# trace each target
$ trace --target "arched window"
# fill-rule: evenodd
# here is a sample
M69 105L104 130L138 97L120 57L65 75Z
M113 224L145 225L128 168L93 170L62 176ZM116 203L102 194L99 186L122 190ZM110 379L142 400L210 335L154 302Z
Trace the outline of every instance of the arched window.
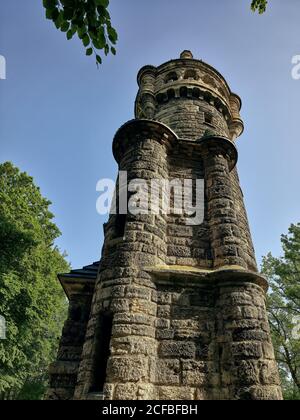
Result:
M193 88L192 95L194 98L198 98L200 97L200 93L201 93L199 88Z
M187 87L181 87L180 90L180 96L183 97L187 97L188 91Z
M165 83L168 83L173 82L178 80L178 77L176 72L171 72L166 76Z
M169 101L171 99L173 99L175 98L175 93L174 89L169 89L167 93Z

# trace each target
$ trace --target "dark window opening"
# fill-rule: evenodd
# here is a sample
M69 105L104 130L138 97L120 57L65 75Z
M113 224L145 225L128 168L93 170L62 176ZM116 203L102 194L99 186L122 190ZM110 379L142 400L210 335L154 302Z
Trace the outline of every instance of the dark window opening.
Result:
M115 231L116 238L123 238L125 235L125 231L127 219L127 215L125 214L119 214L116 216Z
M180 96L183 97L187 97L188 93L188 91L187 87L181 87L180 90Z
M164 96L163 94L159 94L156 96L156 100L158 104L162 104L164 101Z
M96 341L94 357L93 370L93 375L92 384L90 389L90 393L99 393L103 392L106 379L107 366L110 355L110 345L112 332L113 322L113 317L112 313L108 312L104 312L100 314L98 325L96 331Z
M205 123L208 124L213 125L213 115L209 113L205 113L204 116Z
M81 308L77 306L78 307L71 307L70 312L70 318L72 321L77 322L81 321L82 313Z
M178 80L178 76L177 76L176 72L172 72L168 74L165 80L165 83L168 83L173 82Z
M200 89L196 88L194 88L192 92L192 96L198 99L200 98L200 93L201 95Z
M169 101L170 100L175 98L175 93L174 89L169 89L167 93Z

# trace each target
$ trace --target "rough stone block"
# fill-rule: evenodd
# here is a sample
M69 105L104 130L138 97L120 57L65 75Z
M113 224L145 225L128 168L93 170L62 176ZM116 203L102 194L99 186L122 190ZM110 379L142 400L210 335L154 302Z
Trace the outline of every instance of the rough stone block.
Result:
M165 357L182 358L191 359L195 357L195 350L196 352L195 344L192 342L175 342L177 341L170 342L166 341L168 342L162 342L159 346L159 354L161 357Z
M145 381L149 380L148 369L148 362L147 358L140 356L132 356L114 357L114 356L110 358L108 365L107 374L109 381L107 382L134 382Z
M193 388L189 387L184 387L182 386L178 387L164 386L160 386L158 392L159 400L167 400L180 401L184 401L193 400L195 391Z
M241 385L245 385L245 386L257 384L259 383L259 372L258 363L254 361L247 360L244 360L236 362L236 366L235 375L236 379Z
M158 359L154 358L150 363L150 380L154 383L160 385L179 385L180 381L180 361L177 359Z
M127 384L117 384L115 388L114 399L115 400L137 400L138 392L139 387L138 384L129 383Z
M232 351L233 357L242 359L245 358L253 358L258 359L262 357L263 356L261 344L253 342L242 342L240 343L233 343L232 346Z
M207 374L208 370L208 368L207 364L203 362L191 361L185 361L183 362L182 371L182 381L183 385L186 385L194 387L201 387L207 384L208 378Z

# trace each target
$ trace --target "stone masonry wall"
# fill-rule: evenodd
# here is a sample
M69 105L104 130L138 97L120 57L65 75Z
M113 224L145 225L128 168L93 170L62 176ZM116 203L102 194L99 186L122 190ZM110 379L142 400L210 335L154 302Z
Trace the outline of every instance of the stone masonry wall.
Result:
M227 123L222 114L212 105L203 100L192 98L175 98L163 104L159 104L156 111L155 118L159 121L165 124L175 131L179 138L195 140L201 138L206 130L212 130L228 138L229 134ZM205 115L210 116L211 120L209 123L205 121Z
M212 268L213 260L212 262L211 246L209 238L209 228L207 218L207 212L204 213L206 218L201 224L193 226L187 225L187 220L189 216L183 213L182 215L170 214L168 218L168 233L167 237L168 249L168 253L167 264L183 266L196 266L206 268ZM180 144L172 150L169 156L169 180L179 180L184 185L184 180L193 180L193 197L195 200L195 183L196 179L204 180L204 172L203 163L201 157L195 153L193 156L184 149ZM174 202L174 197L172 194L172 206ZM197 204L194 199L193 205Z

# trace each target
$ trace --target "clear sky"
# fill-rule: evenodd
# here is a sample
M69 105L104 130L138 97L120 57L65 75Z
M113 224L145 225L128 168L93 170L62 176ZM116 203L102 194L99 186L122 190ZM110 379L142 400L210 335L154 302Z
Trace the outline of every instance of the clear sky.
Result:
M277 256L280 252L280 235L288 229L290 223L300 221L300 151L299 126L300 81L291 79L292 56L300 54L300 0L271 0L267 13L261 17L250 12L250 0L111 0L110 10L113 22L119 33L118 56L106 58L98 71L92 58L85 57L83 48L77 40L67 41L64 34L57 31L51 22L45 19L41 0L1 0L0 13L0 54L7 59L7 80L0 80L0 162L8 160L33 176L45 196L53 202L52 210L63 234L57 243L62 250L66 250L74 269L99 259L103 239L102 226L106 219L96 213L96 183L101 178L115 178L117 169L112 156L111 147L114 134L122 124L133 117L134 101L137 90L136 75L139 68L146 64L158 65L172 58L177 58L182 50L191 49L196 59L200 58L217 68L225 77L233 90L242 97L245 132L238 142L240 155L239 170L258 260L270 250Z

